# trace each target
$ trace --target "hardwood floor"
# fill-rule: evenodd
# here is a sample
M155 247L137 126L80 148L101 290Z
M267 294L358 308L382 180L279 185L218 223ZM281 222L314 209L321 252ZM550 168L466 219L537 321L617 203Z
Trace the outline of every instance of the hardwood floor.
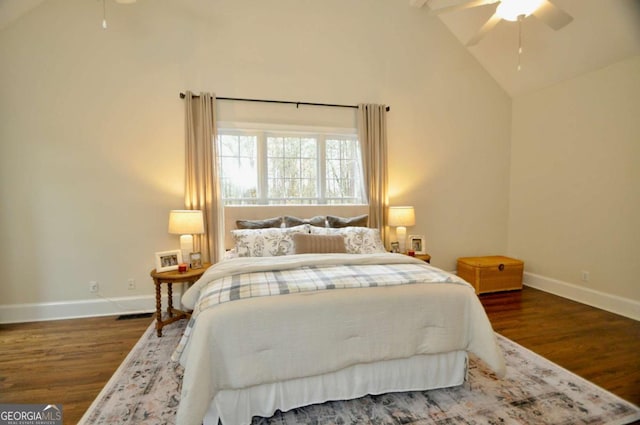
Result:
M635 404L640 406L640 322L569 300L541 291L526 287L520 291L481 295L481 299L495 331L586 379Z
M20 324L0 325L0 403L63 403L64 423L75 425L153 319L148 318L117 321L114 316ZM579 375L636 404L640 404L640 322L619 316L526 287L523 291L482 295L481 300L496 331Z
M63 404L63 418L65 424L76 424L97 395L152 321L152 318L119 320L114 317L101 317L97 318L76 319L29 323L0 325L0 403Z

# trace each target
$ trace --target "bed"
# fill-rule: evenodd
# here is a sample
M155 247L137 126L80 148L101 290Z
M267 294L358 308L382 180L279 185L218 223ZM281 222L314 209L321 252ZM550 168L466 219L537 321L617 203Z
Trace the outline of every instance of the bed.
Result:
M177 425L216 425L220 419L224 425L250 424L253 416L271 416L273 412L331 400L351 399L370 394L439 388L463 384L466 375L467 353L474 352L500 376L504 374L504 360L487 317L471 285L452 275L409 256L384 252L377 230L350 226L335 230L303 224L292 228L244 231L236 239L237 256L213 265L183 296L182 303L195 310L173 358L185 367ZM276 241L264 235L274 234Z

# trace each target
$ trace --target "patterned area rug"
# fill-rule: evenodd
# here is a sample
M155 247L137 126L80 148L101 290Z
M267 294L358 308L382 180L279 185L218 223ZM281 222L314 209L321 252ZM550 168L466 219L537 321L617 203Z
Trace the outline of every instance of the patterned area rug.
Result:
M277 412L272 418L254 418L253 425L352 424L388 425L395 424L425 425L430 424L551 424L558 425L581 424L629 424L640 418L640 409L507 339L498 335L499 342L505 354L507 365L507 377L498 381L481 361L471 355L468 382L459 387L419 392L396 393L377 396L367 396L356 400L332 402L295 409L285 413ZM163 328L163 338L157 338L153 323L132 350L80 421L80 425L99 424L174 424L180 393L183 368L170 361L170 356L180 337L187 321L181 321Z

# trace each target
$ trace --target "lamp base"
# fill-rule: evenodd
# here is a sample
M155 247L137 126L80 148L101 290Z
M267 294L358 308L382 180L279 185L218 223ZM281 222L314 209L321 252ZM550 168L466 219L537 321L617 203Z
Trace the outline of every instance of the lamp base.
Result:
M193 252L193 235L189 234L185 235L180 235L180 246L182 254L182 262L185 263L190 264L190 253Z
M398 226L396 229L396 235L398 240L400 253L405 253L406 251L406 227L402 226Z

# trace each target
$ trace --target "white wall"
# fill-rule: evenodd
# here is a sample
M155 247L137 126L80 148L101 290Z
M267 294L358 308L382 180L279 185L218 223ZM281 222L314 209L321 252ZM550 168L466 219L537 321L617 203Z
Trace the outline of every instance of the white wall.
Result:
M509 252L526 259L526 269L531 275L529 280L546 289L606 308L611 307L597 303L604 293L614 309L626 309L621 313L640 319L640 260L640 137L640 56L630 59L514 100L509 232ZM589 271L589 282L582 281L582 271Z
M177 248L178 238L167 234L168 210L183 206L183 101L177 96L181 90L214 91L217 95L350 104L368 102L389 104L389 158L393 203L416 205L417 223L408 233L424 234L435 265L453 270L457 256L506 251L511 100L437 19L401 0L275 0L271 1L153 0L123 6L107 0L108 31L101 30L102 3L83 0L48 0L0 32L0 232L3 236L0 253L3 282L0 286L0 321L9 320L6 312L24 308L35 311L49 303L83 302L97 298L88 292L88 281L98 280L103 297L116 298L138 295L150 302L153 252ZM137 290L127 291L127 278L135 278ZM295 108L291 108L292 122L297 121Z

